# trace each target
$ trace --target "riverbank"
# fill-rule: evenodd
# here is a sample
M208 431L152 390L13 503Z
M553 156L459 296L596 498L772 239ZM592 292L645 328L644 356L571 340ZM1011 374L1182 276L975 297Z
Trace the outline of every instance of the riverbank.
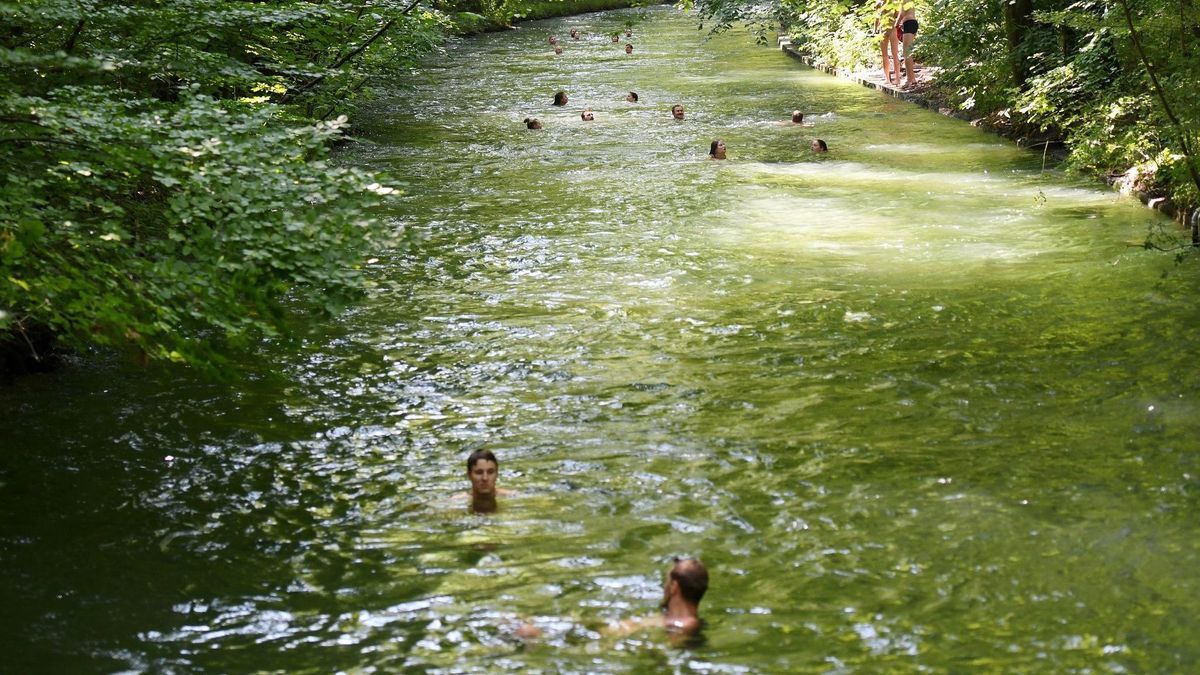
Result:
M1014 141L1019 146L1041 151L1043 155L1043 167L1047 161L1059 162L1066 159L1069 153L1068 145L1055 134L1041 132L1026 125L1015 124L1009 117L998 119L996 115L982 116L972 115L941 95L933 85L940 68L918 63L916 68L917 82L915 86L903 88L888 84L881 68L855 69L838 68L821 63L794 48L788 35L778 35L778 44L786 54L810 67L832 75L853 81L865 87L874 89L893 97L963 121ZM1167 195L1155 190L1144 189L1143 177L1136 166L1120 174L1098 176L1123 194L1132 195L1148 207L1172 218L1189 229L1193 243L1200 243L1200 209L1181 208Z

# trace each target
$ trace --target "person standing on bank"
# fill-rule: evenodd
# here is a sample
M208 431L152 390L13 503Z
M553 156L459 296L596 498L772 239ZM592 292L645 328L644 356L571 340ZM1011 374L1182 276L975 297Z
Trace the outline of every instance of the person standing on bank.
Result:
M912 54L912 46L919 27L915 14L915 5L912 0L901 0L900 8L897 14L896 25L902 32L902 37L904 64L906 76L905 89L913 87L917 84L914 61Z
M887 0L877 0L875 6L878 12L874 26L874 33L880 40L883 73L889 85L900 86L902 82L900 73L901 61L899 42L893 18L896 14L895 5Z

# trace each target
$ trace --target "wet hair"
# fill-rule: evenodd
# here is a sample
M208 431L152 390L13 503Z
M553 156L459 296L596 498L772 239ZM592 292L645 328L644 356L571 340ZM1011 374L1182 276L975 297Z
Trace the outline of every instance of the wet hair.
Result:
M539 120L535 118L525 118L523 121L527 127L527 129L536 129L540 124Z
M632 97L634 102L638 102L639 98L638 94L634 91L630 91L629 94Z
M592 112L591 108L581 111L581 120L584 121L588 121L588 115L592 113Z
M696 559L677 559L669 574L669 578L679 584L681 594L686 601L698 605L706 592L708 584L708 573L702 562Z
M480 449L471 453L467 459L467 469L469 473L478 461L483 460L487 460L493 462L498 466L498 461L495 456L490 450Z
M718 146L718 144L722 141L719 139L711 141L709 156L715 156Z
M828 147L826 141L820 139L816 139L815 141L821 149L822 152L828 152Z
M801 111L796 110L792 112L791 122L795 123L802 123L804 115Z
M561 106L566 105L567 95L565 91L560 90L554 94L553 105L557 106Z
M677 108L681 110L682 112L683 108L682 104L676 104L671 107L671 111L673 115L676 108Z
M625 50L628 51L632 51L633 49L633 45L629 43L625 43Z

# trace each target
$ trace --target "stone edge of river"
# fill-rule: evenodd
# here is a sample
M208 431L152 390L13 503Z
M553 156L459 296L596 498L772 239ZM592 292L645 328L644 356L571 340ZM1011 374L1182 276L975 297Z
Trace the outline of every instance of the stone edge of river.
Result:
M990 132L1012 140L1020 147L1032 149L1042 146L1044 158L1047 152L1057 160L1065 158L1064 143L1052 137L1037 138L1024 135L1014 128L989 124L986 118L973 118L965 112L949 107L946 101L935 99L932 95L931 82L935 69L924 66L916 69L918 74L918 86L912 89L902 89L891 85L876 75L881 72L843 69L818 62L794 48L787 34L780 34L777 38L780 48L791 57L810 67L835 76L851 80L865 87L875 89L895 98L927 108L949 117L953 117ZM1200 208L1188 212L1186 208L1181 208L1168 197L1146 192L1134 187L1137 181L1136 168L1125 174L1106 177L1106 183L1119 189L1120 193L1134 195L1147 207L1160 212L1185 225L1190 225L1195 240L1197 227L1200 223Z

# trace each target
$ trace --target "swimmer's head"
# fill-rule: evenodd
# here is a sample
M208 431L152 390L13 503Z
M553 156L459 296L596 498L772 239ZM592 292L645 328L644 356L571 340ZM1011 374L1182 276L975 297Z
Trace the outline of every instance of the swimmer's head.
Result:
M613 43L618 43L620 40L620 36L618 33L614 33L611 39Z
M478 495L492 495L495 491L495 486L498 469L498 462L494 454L490 450L482 449L471 453L467 460L467 469L468 477L472 485L472 493Z
M695 605L699 604L706 592L708 584L708 573L702 562L697 559L677 559L668 574L664 589L664 598L663 603L665 607L673 593L677 592L689 603Z
M630 91L626 97L626 101L629 102L637 103L639 100L638 94L636 92Z
M553 105L558 106L565 106L568 102L568 97L566 92L561 90L555 93L553 101Z
M677 104L671 107L671 113L674 119L678 119L680 120L684 119L684 108L681 104Z
M792 113L791 118L792 123L799 124L803 122L804 116L802 112L798 110L794 110Z
M593 111L589 108L582 111L581 114L581 121L594 121Z
M816 153L823 153L828 152L828 148L827 144L824 140L820 139L814 139L811 144L811 150Z
M624 48L626 54L632 54L633 52L633 45L629 43L627 43Z
M559 55L563 54L563 47L559 45L556 45L554 49L554 54Z
M726 146L723 140L718 139L711 142L709 156L713 159L726 159Z
M523 121L527 127L527 129L542 129L542 125L538 119L534 118L525 118Z
M557 37L552 35L553 36L549 36L548 41L551 45L557 44L558 40Z

